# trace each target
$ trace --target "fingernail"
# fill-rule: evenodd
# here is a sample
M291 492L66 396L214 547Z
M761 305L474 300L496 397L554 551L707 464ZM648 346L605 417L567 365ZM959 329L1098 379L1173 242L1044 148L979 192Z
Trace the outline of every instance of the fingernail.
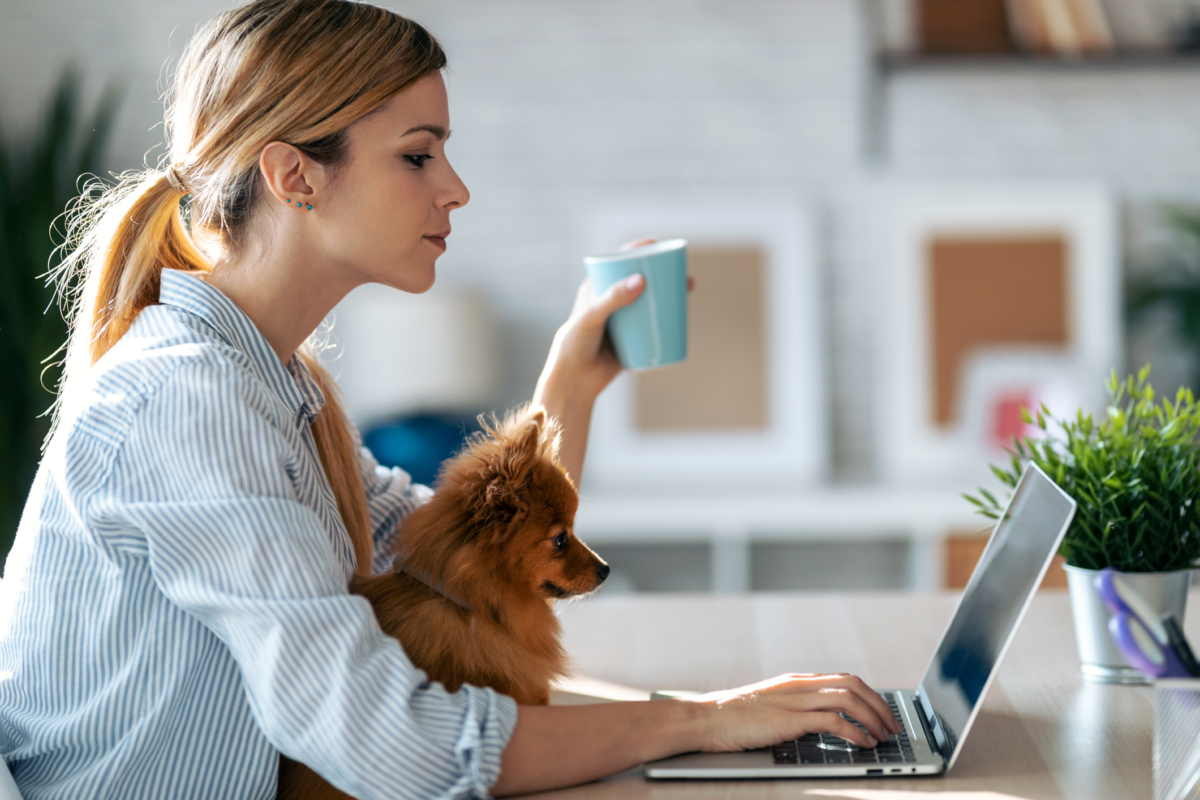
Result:
M873 736L867 735L868 746L873 748L878 744L877 740Z
M626 279L625 284L628 289L636 289L643 283L643 276L639 274L636 274Z

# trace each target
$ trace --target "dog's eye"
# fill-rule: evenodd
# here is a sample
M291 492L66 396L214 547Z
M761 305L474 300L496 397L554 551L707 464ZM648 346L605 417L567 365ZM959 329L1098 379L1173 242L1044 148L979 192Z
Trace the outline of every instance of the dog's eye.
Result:
M568 534L564 531L555 536L552 541L555 548L559 551L565 550L568 542Z

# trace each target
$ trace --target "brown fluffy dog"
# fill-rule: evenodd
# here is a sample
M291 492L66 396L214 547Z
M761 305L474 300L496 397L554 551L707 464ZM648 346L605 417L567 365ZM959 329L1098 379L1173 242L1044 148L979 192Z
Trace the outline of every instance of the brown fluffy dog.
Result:
M399 639L412 662L452 692L465 683L492 687L524 704L548 704L551 680L565 672L567 660L559 642L560 627L548 600L577 596L595 590L608 575L609 567L572 533L579 495L557 459L559 426L539 408L524 407L477 435L463 452L443 465L433 498L403 522L398 570L384 575L352 580L350 590L369 599L384 632ZM329 800L346 797L305 766L283 758L277 797L281 800Z

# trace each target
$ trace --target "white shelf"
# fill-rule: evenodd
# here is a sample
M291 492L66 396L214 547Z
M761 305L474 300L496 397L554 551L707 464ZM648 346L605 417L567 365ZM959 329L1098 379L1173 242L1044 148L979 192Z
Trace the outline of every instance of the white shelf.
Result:
M873 486L831 487L789 492L769 492L729 489L690 492L584 491L575 524L581 538L593 544L655 544L675 542L708 542L713 549L712 588L716 591L746 591L749 581L749 548L752 542L907 541L911 543L908 583L913 589L926 590L941 588L943 567L943 539L950 531L985 530L989 521L973 512L973 507L956 492Z
M662 492L653 494L607 491L582 494L576 525L584 536L595 541L614 542L644 541L650 535L656 541L693 541L707 533L718 538L729 535L775 541L923 538L943 536L947 531L987 527L987 523L958 492L872 487L834 487L787 493L767 493L733 489L713 489L703 493Z

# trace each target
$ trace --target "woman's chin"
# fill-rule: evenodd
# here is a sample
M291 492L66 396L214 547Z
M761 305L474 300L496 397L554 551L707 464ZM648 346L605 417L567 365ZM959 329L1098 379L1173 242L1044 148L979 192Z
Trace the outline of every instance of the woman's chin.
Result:
M436 278L436 271L432 264L426 275L422 276L423 280L412 281L411 285L405 287L404 290L414 294L420 294L428 291L434 285Z
M432 262L415 269L410 263L403 272L392 272L388 274L378 276L377 282L411 294L421 294L426 292L434 285L436 278L436 268Z

